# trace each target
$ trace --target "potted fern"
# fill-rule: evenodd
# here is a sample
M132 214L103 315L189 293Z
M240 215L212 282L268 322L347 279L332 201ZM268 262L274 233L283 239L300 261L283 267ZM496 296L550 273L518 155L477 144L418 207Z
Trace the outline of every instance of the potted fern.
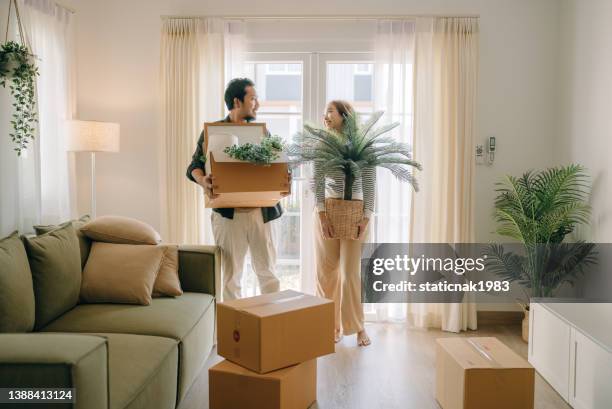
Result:
M326 212L335 232L335 238L355 239L356 235L356 224L363 218L364 212L363 200L353 200L353 185L365 169L380 167L390 170L399 180L409 183L414 189L418 190L417 182L413 174L413 169L421 169L421 165L412 159L410 148L407 144L398 142L385 134L398 126L399 122L376 128L373 128L384 113L380 111L373 114L369 120L361 124L358 114L351 114L346 117L342 133L305 123L303 131L297 135L293 144L288 147L288 155L293 164L312 163L320 170L314 177L313 184L314 188L324 186L326 177L340 170L344 176L344 194L342 199L327 199L326 204Z
M524 250L521 254L505 250L502 244L495 244L487 247L487 265L491 271L511 282L517 282L525 287L526 297L553 297L562 284L567 283L573 285L578 277L583 274L586 268L596 262L594 244L582 241L572 242L565 242L565 238L580 224L588 224L590 215L590 209L587 200L590 188L587 174L582 166L573 164L568 166L551 168L540 172L527 172L518 178L506 175L504 182L498 183L498 195L495 201L495 218L498 224L496 232L500 235L520 242ZM520 303L526 313L523 323L523 340L528 341L528 315L529 307L528 303Z

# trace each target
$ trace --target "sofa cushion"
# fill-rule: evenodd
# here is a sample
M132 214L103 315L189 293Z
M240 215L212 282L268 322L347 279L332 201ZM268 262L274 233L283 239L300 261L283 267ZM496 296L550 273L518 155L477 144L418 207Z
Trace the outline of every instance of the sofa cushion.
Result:
M40 235L65 226L66 224L71 223L75 229L77 236L79 240L79 246L81 257L81 267L84 267L88 257L90 251L91 245L91 240L83 234L80 230L81 227L91 220L90 215L85 215L77 220L73 220L63 223L59 225L37 225L33 226L37 235Z
M106 304L82 304L62 316L43 329L43 331L64 332L95 332L136 334L168 337L179 341L179 400L183 398L200 371L213 346L215 314L214 298L208 294L186 292L179 298L154 298L150 306Z
M177 396L178 364L178 341L169 338L149 336L122 334L96 333L91 335L95 335L106 338L108 343L109 367L109 378L110 409L125 409L134 408L161 409L174 408Z
M172 298L154 298L149 306L113 304L80 304L45 327L42 331L63 332L92 332L125 333L168 337L179 340L185 337L205 312L213 303L214 298L209 294L189 293L185 292L182 297Z
M35 306L32 277L24 246L16 231L9 236L0 240L0 333L11 332L28 332L33 329L35 318Z
M153 292L153 297L166 296L180 296L182 293L181 285L179 280L178 269L179 256L178 255L178 245L161 244L159 246L163 248L164 252L161 265L155 281Z
M105 302L150 305L153 288L161 264L165 249L159 246L149 245L137 245L94 242L87 263L83 272L83 279L81 289L81 301L92 303Z
M36 237L23 237L32 273L35 299L35 328L40 329L56 318L76 305L78 301L81 284L81 265L79 245L75 230L71 223L65 226Z
M86 236L95 241L122 244L158 244L161 240L159 235L150 225L132 218L117 216L102 216L84 225L81 230Z

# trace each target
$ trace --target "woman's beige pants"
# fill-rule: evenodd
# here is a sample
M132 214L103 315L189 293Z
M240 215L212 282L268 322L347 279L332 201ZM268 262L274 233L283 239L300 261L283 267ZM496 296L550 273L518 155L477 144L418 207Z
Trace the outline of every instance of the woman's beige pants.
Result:
M320 219L316 210L314 216L315 255L317 278L317 295L333 300L335 304L335 322L336 330L341 330L347 336L363 330L364 320L363 308L361 301L361 246L364 240L332 239L325 239L322 233Z

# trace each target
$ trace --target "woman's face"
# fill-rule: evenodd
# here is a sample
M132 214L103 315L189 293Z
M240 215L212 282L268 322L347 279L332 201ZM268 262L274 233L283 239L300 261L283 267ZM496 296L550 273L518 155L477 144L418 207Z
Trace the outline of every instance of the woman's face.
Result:
M330 103L327 106L324 116L324 121L325 125L328 129L332 129L337 131L341 131L343 123L343 118L338 111L334 104Z

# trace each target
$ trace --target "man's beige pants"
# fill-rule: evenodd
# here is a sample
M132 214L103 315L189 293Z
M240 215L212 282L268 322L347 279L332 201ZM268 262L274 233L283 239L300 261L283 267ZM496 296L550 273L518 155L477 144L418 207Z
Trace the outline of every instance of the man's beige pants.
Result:
M336 330L340 330L347 336L361 331L364 327L364 315L361 300L361 246L364 240L332 239L325 239L322 233L320 219L316 210L314 216L315 255L317 278L317 295L333 300L335 305L335 324Z
M264 223L261 209L257 208L247 211L235 211L232 219L225 218L213 211L211 217L213 234L217 245L220 249L222 260L223 280L223 300L231 300L241 298L242 294L241 283L247 249L250 252L253 268L258 280L261 293L269 293L279 291L279 281L275 274L276 254L271 223Z

